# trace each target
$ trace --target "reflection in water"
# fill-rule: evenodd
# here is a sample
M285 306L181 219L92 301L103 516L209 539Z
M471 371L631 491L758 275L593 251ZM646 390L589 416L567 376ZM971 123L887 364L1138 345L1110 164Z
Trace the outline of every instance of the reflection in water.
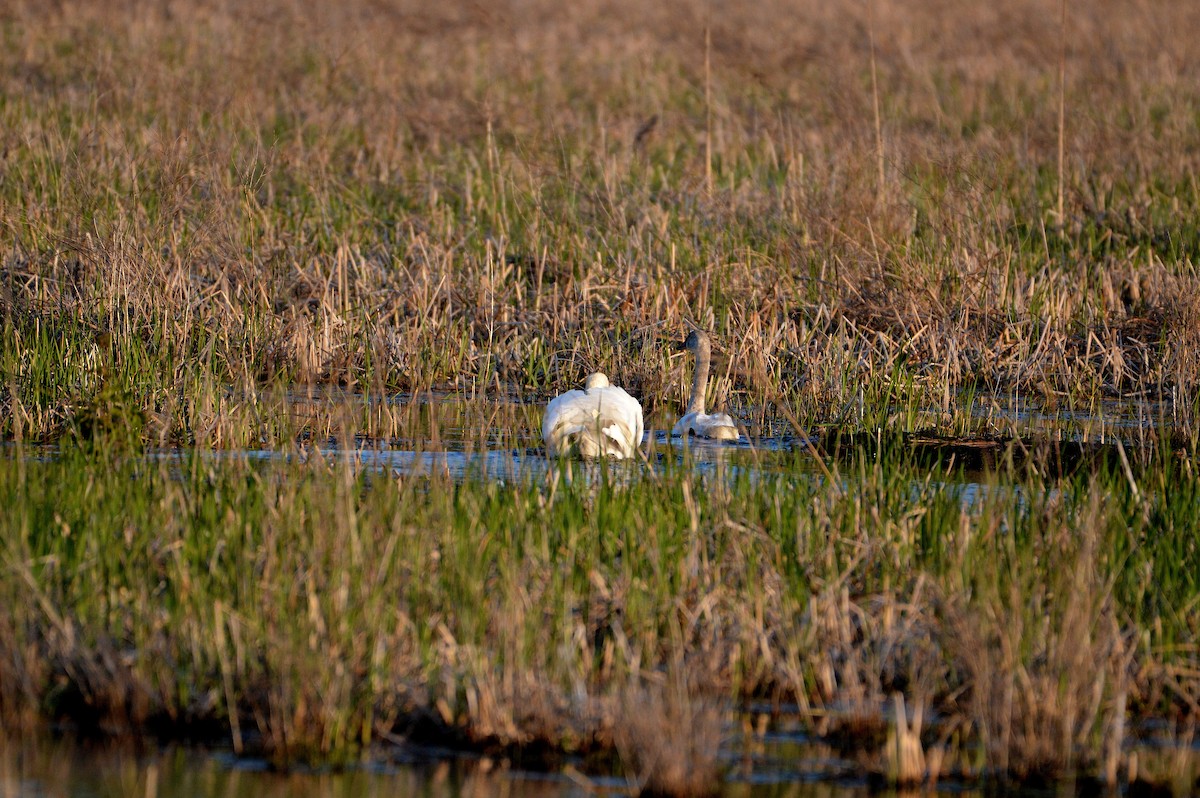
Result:
M440 475L456 480L475 478L511 481L530 476L542 476L559 468L588 471L590 466L598 466L599 462L585 463L547 458L542 449L494 449L479 451L465 451L448 448L440 451L420 450L414 445L398 442L357 449L351 454L360 464L372 468L388 469L399 475ZM759 448L750 443L737 444L668 438L665 433L650 432L642 449L648 463L657 472L689 462L702 472L715 470L717 466L730 465L736 475L739 468L764 466L763 453L786 451L776 448ZM639 460L625 462L606 460L603 465L612 473L637 473L642 464Z
M434 441L413 439L356 442L351 448L334 441L311 442L292 452L267 449L221 450L200 453L207 458L273 462L305 461L317 456L333 463L347 458L356 467L391 473L395 476L427 476L447 478L457 482L476 479L513 482L531 478L544 478L557 470L586 475L603 469L611 476L640 474L647 466L660 475L673 468L688 467L698 474L722 473L732 477L745 473L754 476L776 473L796 474L794 447L803 445L787 439L731 442L670 438L665 432L648 431L641 449L645 459L622 461L610 460L583 462L578 460L548 458L541 447L486 447L449 436ZM164 450L150 457L176 461L194 455L192 451Z
M0 738L0 798L60 798L277 798L381 798L385 796L425 796L429 798L482 798L494 796L524 796L558 798L572 794L571 785L565 778L525 775L483 765L477 760L461 760L363 768L341 772L272 772L259 760L240 761L228 755L173 746L157 751L135 753L127 747L82 746L68 740L39 735L21 739Z
M472 758L359 768L342 772L272 772L260 760L239 760L226 753L172 746L157 750L136 752L125 746L84 745L42 734L17 739L0 736L0 798L294 798L374 798L410 796L429 798L487 798L500 797L559 798L628 794L628 784L614 777L592 781L585 776L520 772ZM729 776L718 794L730 798L860 798L881 794L862 779L849 775L854 766L837 758L827 747L786 735L741 744L736 741L724 757ZM976 791L955 789L955 795L967 798L977 795Z

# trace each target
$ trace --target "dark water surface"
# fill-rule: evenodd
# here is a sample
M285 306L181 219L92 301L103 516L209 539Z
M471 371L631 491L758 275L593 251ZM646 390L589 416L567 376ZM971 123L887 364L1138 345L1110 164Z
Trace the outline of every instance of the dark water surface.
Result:
M282 798L301 795L313 798L382 798L386 796L422 796L426 798L482 798L486 796L528 796L539 798L629 794L631 786L621 779L593 779L570 770L564 775L520 771L488 759L414 757L402 764L377 764L340 772L273 772L260 760L239 759L224 751L174 746L138 752L127 747L80 743L69 738L40 734L21 738L0 738L0 798ZM723 760L729 772L718 794L730 798L857 798L900 793L872 790L865 780L851 776L852 765L833 756L827 748L790 737L769 735L724 751ZM924 793L974 797L982 793L950 785Z

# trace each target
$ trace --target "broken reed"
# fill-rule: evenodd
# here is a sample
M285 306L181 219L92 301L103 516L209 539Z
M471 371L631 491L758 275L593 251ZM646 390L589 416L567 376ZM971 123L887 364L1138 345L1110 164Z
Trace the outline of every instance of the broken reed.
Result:
M749 409L782 400L805 426L846 422L867 392L906 390L945 433L974 423L954 405L962 389L1036 397L1067 412L1092 412L1106 397L1156 398L1172 421L1194 438L1200 357L1196 74L1161 64L1188 49L1199 11L1185 0L1164 4L1152 18L1113 0L1072 14L1070 43L1034 2L941 11L899 3L741 3L707 16L684 2L659 9L588 2L490 13L453 5L415 15L355 1L336 13L276 0L254 11L200 1L167 13L107 1L69 10L29 3L0 18L0 123L6 179L0 185L1 435L57 438L105 379L117 379L129 408L146 417L148 440L220 446L288 440L261 412L271 393L315 383L377 393L434 389L545 398L601 367L651 408L674 406L685 389L666 363L666 341L693 320L717 334L722 403Z
M655 785L704 765L713 775L722 709L752 698L794 703L819 734L848 735L867 769L886 774L884 736L894 694L926 718L920 739L937 776L1031 779L1131 771L1124 736L1149 720L1183 731L1197 720L1197 486L1193 462L1167 452L1130 470L1105 462L1057 477L1049 466L999 471L974 484L915 462L909 449L885 437L834 468L834 482L815 476L791 455L736 473L666 457L656 475L635 467L569 465L570 473L525 471L502 480L449 481L439 472L403 476L360 466L348 453L265 462L193 451L163 458L121 457L116 443L97 441L46 459L21 450L0 462L0 623L0 717L9 729L47 717L99 732L221 736L280 761L344 762L385 749L380 740L430 734L502 751L617 752L630 777ZM697 735L682 741L652 731L684 717ZM633 703L663 718L633 717Z

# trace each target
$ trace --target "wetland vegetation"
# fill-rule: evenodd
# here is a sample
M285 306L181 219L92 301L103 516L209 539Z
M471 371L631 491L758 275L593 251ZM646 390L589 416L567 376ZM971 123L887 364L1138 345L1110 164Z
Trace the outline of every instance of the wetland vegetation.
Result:
M730 740L765 741L788 723L834 747L859 774L885 784L1076 781L1190 793L1200 782L1194 731L1200 716L1200 277L1200 65L1191 57L1200 11L1192 2L1004 3L635 2L368 3L101 3L15 4L0 11L0 311L0 723L9 734L47 724L91 735L222 743L285 768L385 760L411 742L436 742L592 783L667 794L703 794L757 760L730 758ZM546 463L538 434L544 402L600 369L647 408L646 458L630 463ZM749 442L682 446L664 436L687 403L689 365L670 351L692 322L712 334L715 358L707 406L736 416Z

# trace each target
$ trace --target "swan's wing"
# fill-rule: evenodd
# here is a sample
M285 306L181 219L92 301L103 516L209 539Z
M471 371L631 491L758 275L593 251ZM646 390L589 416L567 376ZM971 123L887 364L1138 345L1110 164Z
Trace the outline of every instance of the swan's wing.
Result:
M690 433L701 434L696 426L697 413L688 413L683 416L674 426L671 432L672 436L686 436Z
M602 389L594 389L588 393L597 395L599 412L606 435L621 443L624 457L630 457L642 441L644 430L643 412L640 403L623 389L615 386L610 386Z
M552 399L547 405L543 420L542 431L544 441L550 445L552 432L566 421L570 424L570 419L576 416L581 399L586 399L586 392L579 390L570 390Z
M724 413L712 414L692 413L685 414L672 429L672 436L686 436L690 433L700 437L732 440L740 437L735 423L729 415Z
M704 437L722 440L735 440L740 438L740 434L732 417L724 413L718 413L703 416L698 419L697 425Z
M573 445L577 446L583 456L595 456L600 448L595 440L597 436L596 401L583 390L571 390L557 397L549 403L543 421L543 439L550 456L557 456Z
M634 434L634 447L636 448L640 446L642 442L644 434L644 423L642 409L640 403L631 396L630 400L636 408L635 420L636 419Z
M732 417L725 413L716 413L708 416L707 423L712 426L724 426L731 427L736 429L736 423Z
M606 439L605 453L621 458L626 458L631 456L636 447L633 438L634 432L622 422L609 419L606 426L602 427L602 433Z

